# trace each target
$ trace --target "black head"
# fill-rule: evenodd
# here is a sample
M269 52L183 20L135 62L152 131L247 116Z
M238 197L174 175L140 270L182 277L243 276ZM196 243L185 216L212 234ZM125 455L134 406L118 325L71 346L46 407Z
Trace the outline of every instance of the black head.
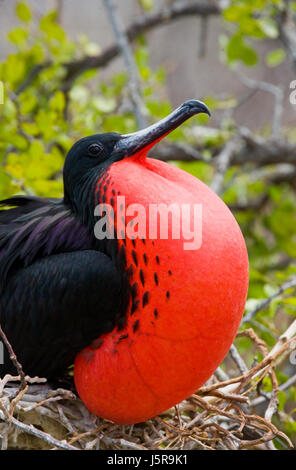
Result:
M203 113L210 115L210 111L204 103L196 100L189 100L184 103L162 120L144 129L131 134L121 135L116 133L98 134L84 138L75 143L67 155L64 168L64 202L70 206L85 219L85 210L87 205L89 209L88 213L92 210L89 204L89 200L93 201L95 186L99 179L101 174L113 163L127 157L142 155L146 155L148 151L153 145L179 126L185 121L196 114Z
M114 152L115 144L121 139L121 135L116 133L107 133L89 136L80 140L75 143L68 153L66 158L63 172L64 184L64 196L65 202L75 208L80 198L80 192L90 184L93 179L97 180L99 176L112 162L117 161Z

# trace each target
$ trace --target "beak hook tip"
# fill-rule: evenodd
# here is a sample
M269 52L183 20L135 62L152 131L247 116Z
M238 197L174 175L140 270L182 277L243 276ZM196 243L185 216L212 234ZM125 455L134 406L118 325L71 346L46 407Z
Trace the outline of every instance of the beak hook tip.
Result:
M206 105L206 104L198 100L195 100L191 99L193 100L188 100L180 106L182 107L186 107L195 112L193 113L195 114L204 113L211 117L211 113L209 109Z

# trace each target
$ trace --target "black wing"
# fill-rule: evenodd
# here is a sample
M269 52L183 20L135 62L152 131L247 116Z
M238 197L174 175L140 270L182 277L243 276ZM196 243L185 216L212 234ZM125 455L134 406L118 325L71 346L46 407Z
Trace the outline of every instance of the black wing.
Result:
M36 260L52 254L68 252L87 249L91 249L93 245L89 233L88 228L81 224L68 207L64 205L63 200L57 199L51 199L23 196L18 196L6 200L0 201L0 206L13 206L13 208L5 210L0 210L0 291L5 285L11 272L30 265Z
M102 334L109 332L114 328L124 295L120 275L109 258L105 254L95 251L87 250L69 253L53 255L37 261L31 265L18 271L11 276L3 294L0 299L0 322L26 374L33 376L53 377L64 371L73 361L76 354ZM10 373L15 374L16 372L5 348L4 350L4 364L0 365L0 376Z
M103 333L109 332L116 326L123 328L128 297L126 282L123 278L122 271L117 269L114 260L99 251L89 231L60 200L20 196L0 202L1 206L12 206L13 208L0 211L0 323L20 361L26 374L52 377L57 375L72 363L76 354ZM4 364L0 364L0 376L15 372L5 349Z

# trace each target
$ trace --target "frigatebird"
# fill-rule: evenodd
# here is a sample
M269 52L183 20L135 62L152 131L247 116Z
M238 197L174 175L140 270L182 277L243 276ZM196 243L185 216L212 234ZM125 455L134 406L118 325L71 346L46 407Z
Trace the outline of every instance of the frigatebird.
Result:
M74 375L76 387L81 397L92 412L121 423L142 421L175 404L194 391L210 376L228 351L241 319L248 285L248 259L243 237L235 220L225 204L205 185L194 177L172 165L146 157L151 147L189 118L198 113L210 113L205 104L194 99L186 102L161 121L135 133L124 135L116 133L98 134L86 137L76 142L67 154L63 171L64 195L61 200L28 196L16 196L1 201L0 223L0 323L26 375L51 378L59 376L75 361ZM108 204L117 216L122 210L118 197L124 197L128 206L138 202L148 210L150 204L182 204L195 203L202 207L202 244L196 250L184 250L185 233L178 239L171 237L173 224L169 223L169 239L143 237L129 238L119 233L118 221L113 224L114 237L97 237L95 231L98 204ZM0 365L0 375L17 373L5 348L4 364Z

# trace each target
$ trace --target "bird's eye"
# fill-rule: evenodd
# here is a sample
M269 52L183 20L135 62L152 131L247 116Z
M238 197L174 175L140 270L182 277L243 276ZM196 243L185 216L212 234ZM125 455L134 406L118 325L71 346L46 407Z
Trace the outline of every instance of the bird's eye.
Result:
M103 151L104 150L103 146L97 143L93 143L95 144L91 144L88 148L88 154L91 156L96 157L100 155Z

